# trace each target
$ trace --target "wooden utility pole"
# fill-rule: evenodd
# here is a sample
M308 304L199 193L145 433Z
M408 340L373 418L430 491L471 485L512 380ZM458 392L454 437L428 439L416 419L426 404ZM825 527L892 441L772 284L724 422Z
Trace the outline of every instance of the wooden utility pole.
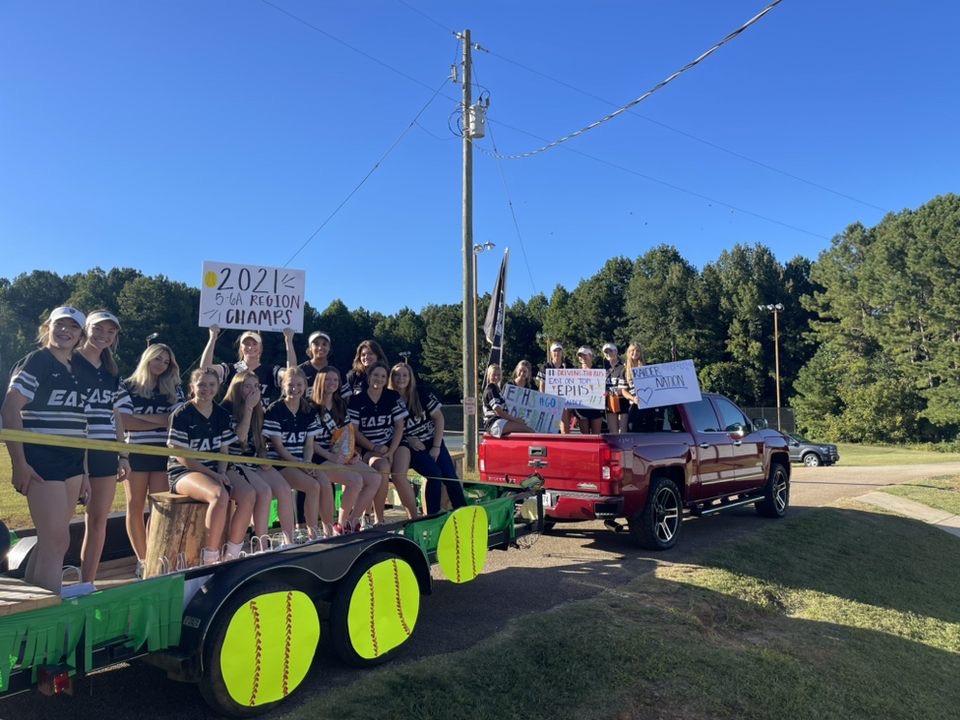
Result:
M471 121L472 88L471 71L471 33L467 28L460 37L463 44L462 107L462 132L463 136L462 161L463 178L462 183L463 211L462 217L463 263L463 321L462 336L463 358L463 390L464 470L476 471L477 449L477 365L475 351L476 322L474 268L475 258L473 248L473 185Z

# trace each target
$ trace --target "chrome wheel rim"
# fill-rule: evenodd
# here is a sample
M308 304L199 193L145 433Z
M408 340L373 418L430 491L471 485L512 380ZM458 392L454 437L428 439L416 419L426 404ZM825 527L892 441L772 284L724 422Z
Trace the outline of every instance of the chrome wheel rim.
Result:
M781 472L777 472L774 478L773 489L773 498L774 505L778 513L781 514L786 510L788 504L789 492L788 482L785 473Z
M680 520L680 510L678 498L670 488L663 487L657 490L654 502L657 539L662 543L670 542L675 537Z
M805 456L803 460L804 464L809 467L815 467L820 465L819 459L816 455L811 453Z

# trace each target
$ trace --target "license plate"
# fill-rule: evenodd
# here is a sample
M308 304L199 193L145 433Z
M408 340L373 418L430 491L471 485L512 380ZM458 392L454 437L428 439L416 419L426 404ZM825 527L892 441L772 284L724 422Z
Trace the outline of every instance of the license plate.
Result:
M543 494L543 503L544 507L549 508L554 508L556 505L558 499L558 495L545 490Z

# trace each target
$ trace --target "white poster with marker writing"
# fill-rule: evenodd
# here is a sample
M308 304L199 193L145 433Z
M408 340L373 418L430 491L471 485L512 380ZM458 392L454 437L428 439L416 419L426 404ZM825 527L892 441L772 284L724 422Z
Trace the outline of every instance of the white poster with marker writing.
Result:
M634 383L639 408L658 407L682 403L699 401L702 397L693 360L683 360L674 362L646 365L632 370Z
M522 420L536 432L541 433L558 433L564 406L564 401L556 395L550 395L528 388L522 388L508 383L503 389L502 394L507 406L506 411Z
M545 381L544 390L547 394L560 396L564 400L567 408L574 409L605 409L606 371L603 369L575 369L547 368L545 372Z
M222 329L247 329L267 331L281 331L288 327L299 333L303 330L305 270L209 261L203 261L199 321L201 327L217 325Z

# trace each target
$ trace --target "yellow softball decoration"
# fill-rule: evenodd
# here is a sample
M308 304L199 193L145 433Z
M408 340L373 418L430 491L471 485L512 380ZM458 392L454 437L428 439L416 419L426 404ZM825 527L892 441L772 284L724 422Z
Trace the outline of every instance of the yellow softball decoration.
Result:
M312 663L320 636L320 624L315 605L308 595L300 591L291 590L266 593L252 598L236 610L228 626L220 652L220 667L224 683L232 699L239 705L253 707L282 700L302 682Z
M351 595L347 619L350 642L357 655L366 660L372 660L403 644L412 634L419 614L420 590L413 568L404 559L393 557L374 564L360 577Z
M214 288L217 284L217 274L213 271L207 271L203 277L203 282L204 286L208 288Z
M446 578L456 583L465 583L477 577L483 569L486 560L488 536L488 517L484 507L473 505L459 508L451 513L441 531L437 549L437 560Z

